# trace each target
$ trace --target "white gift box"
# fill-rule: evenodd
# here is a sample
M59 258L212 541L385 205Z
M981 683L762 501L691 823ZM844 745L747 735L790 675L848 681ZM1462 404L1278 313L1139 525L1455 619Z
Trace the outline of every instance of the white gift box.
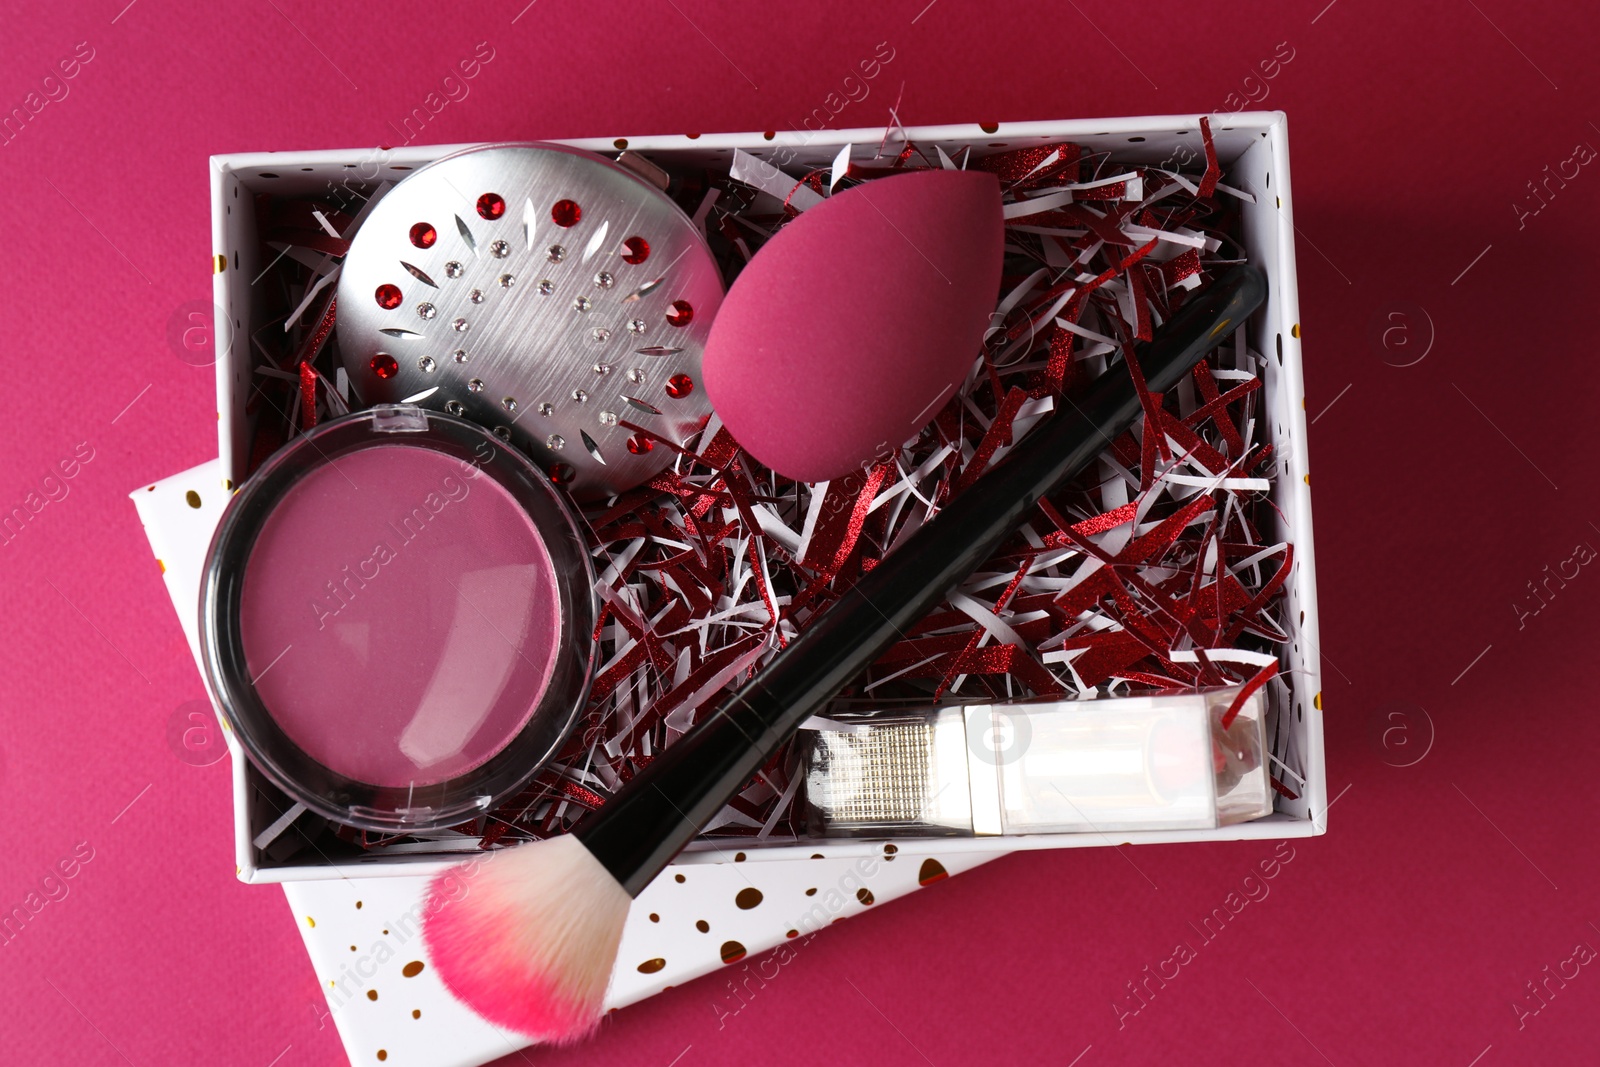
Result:
M604 1007L618 1009L711 972L721 972L704 986L706 1026L716 1030L732 1025L746 1003L773 981L824 924L852 916L997 857L999 853L931 854L906 851L873 859L673 865L633 901ZM426 878L400 877L374 880L299 882L283 886L328 1005L322 1024L331 1016L353 1065L383 1061L387 1067L474 1067L529 1045L528 1038L493 1027L451 996L432 968L416 930L423 916ZM732 902L750 900L754 890L761 902L748 909Z
M1254 197L1241 204L1244 244L1269 281L1268 303L1248 323L1249 346L1267 356L1262 372L1266 433L1277 467L1273 493L1278 527L1263 530L1265 537L1294 543L1294 564L1284 590L1284 622L1291 634L1280 669L1283 685L1274 698L1273 771L1298 797L1277 796L1271 817L1210 830L1128 832L1116 834L1049 834L1005 839L1007 849L1308 836L1324 832L1327 793L1323 762L1317 620L1286 122L1281 111L1215 115L1211 128L1225 183ZM244 412L257 358L249 339L268 316L261 291L251 284L270 263L256 232L255 196L330 194L343 187L371 190L464 145L333 151L236 154L212 157L212 183L215 303L232 330L217 329L219 457L201 512L224 504L223 493L245 477L253 428ZM969 148L981 153L1068 141L1137 165L1177 160L1188 167L1203 156L1198 115L1156 117L908 128L903 135L925 150L940 149L953 158ZM261 882L394 875L422 876L462 858L424 843L326 861L299 856L277 863L256 846L293 810L253 771L232 739L237 864L242 881ZM591 151L614 154L622 148L668 167L675 165L726 166L737 148L795 175L830 165L844 145L856 145L858 160L870 156L884 138L884 130L859 130L599 139L564 142ZM840 841L747 847L751 861L794 860L821 851L832 859L879 855L882 841ZM692 847L680 863L717 862L719 848L740 847L724 841ZM944 852L991 853L996 842L970 839L945 842ZM172 589L179 605L197 603L195 589ZM173 559L168 559L168 583L189 582ZM198 621L180 607L188 633ZM168 551L202 551L204 545L188 544Z

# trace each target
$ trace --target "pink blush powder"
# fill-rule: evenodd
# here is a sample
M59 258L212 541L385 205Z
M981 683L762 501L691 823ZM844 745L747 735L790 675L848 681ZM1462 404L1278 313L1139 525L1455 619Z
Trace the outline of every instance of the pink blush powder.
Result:
M240 622L246 662L258 694L276 722L303 752L340 775L378 787L430 786L481 767L526 726L550 681L564 632L551 554L530 517L500 484L469 465L426 447L383 443L358 450L311 470L289 490L265 522L245 567Z

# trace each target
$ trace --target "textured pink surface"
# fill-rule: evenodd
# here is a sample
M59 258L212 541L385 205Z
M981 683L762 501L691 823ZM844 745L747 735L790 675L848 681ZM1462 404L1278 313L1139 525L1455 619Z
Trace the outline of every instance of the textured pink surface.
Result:
M759 460L789 478L816 483L853 472L912 437L941 409L973 363L998 296L1004 239L999 182L991 174L937 171L903 175L840 191L779 231L738 276L718 313L706 346L703 372L714 407L736 439Z
M264 524L245 570L239 617L247 664L262 701L288 736L308 755L342 775L379 786L430 785L476 769L502 749L529 721L549 681L562 632L553 567L547 549L526 513L500 484L455 459L425 448L391 444L364 448L310 471L292 488Z
M7 20L0 104L40 108L0 152L0 258L9 286L1 507L44 501L20 534L0 545L0 793L10 825L0 855L0 907L22 903L81 841L92 854L0 952L7 1063L86 1065L338 1065L343 1056L280 892L234 882L226 766L188 767L167 747L167 721L203 690L125 492L215 455L212 373L179 360L165 334L175 308L210 296L206 155L219 151L383 143L481 40L495 56L422 130L433 141L789 127L821 107L835 125L878 125L897 98L904 122L1001 121L1049 118L1227 109L1252 92L1290 113L1317 518L1332 832L1298 844L1255 902L1240 887L1274 852L1266 843L1014 855L819 937L728 1016L723 981L694 982L611 1017L597 1045L507 1060L507 1064L1046 1063L1231 1065L1266 1056L1299 1064L1588 1064L1600 1042L1600 971L1567 963L1580 942L1600 948L1600 862L1592 774L1600 733L1593 659L1600 578L1567 562L1596 532L1594 311L1597 172L1569 161L1577 144L1599 145L1593 10L1551 0L1462 4L1204 2L1176 8L1031 2L1011 8L953 0L767 8L710 2L468 5L395 3L370 11L294 0L242 6L113 3L30 5ZM1166 967L1180 938L1196 953L1132 1016L1127 985ZM893 57L850 103L843 80L883 42ZM1191 929L1233 893L1246 904L1212 942ZM85 40L93 56L69 82L43 82Z

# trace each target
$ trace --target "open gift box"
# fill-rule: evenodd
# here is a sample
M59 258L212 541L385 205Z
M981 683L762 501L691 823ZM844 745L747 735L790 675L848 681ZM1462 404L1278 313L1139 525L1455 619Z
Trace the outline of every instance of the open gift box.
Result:
M707 839L686 852L634 902L607 1002L615 1008L714 970L732 968L745 988L762 982L760 954L803 934L1013 850L1114 844L1305 837L1325 832L1328 797L1323 765L1317 625L1286 127L1282 113L1213 115L1214 148L1223 182L1240 192L1240 231L1248 257L1269 279L1268 303L1250 319L1239 355L1261 379L1258 434L1272 449L1271 507L1263 508L1262 536L1294 544L1294 563L1281 592L1281 672L1265 690L1272 775L1280 785L1271 816L1212 829L901 839L883 836L737 843ZM475 1065L520 1048L526 1040L490 1027L453 999L439 982L416 935L428 876L476 850L475 840L408 842L381 852L315 849L295 840L296 806L252 767L235 738L222 731L232 768L238 876L247 883L282 882L351 1061ZM364 197L460 146L223 155L212 160L219 459L137 490L133 495L186 634L198 657L198 599L202 558L229 494L249 473L255 429L246 407L260 361L251 339L293 310L256 282L283 251L265 246L257 229L259 198L329 196L342 189ZM1203 156L1198 116L933 127L891 131L891 150L903 139L955 160L1068 141L1127 164L1192 167ZM881 129L570 141L597 154L635 153L662 167L727 167L736 149L796 177L829 166L847 144L868 158L887 140ZM204 748L217 736L196 718L173 744ZM731 997L716 1009L720 1026L743 1002ZM194 763L215 758L206 751L189 753Z
M1278 680L1268 690L1268 734L1274 774L1282 784L1269 817L1214 829L1099 833L1047 833L1003 839L1006 849L1306 836L1324 831L1327 793L1323 769L1317 625L1286 128L1282 113L1241 113L1216 117L1211 130L1224 184L1240 192L1240 230L1248 257L1269 279L1269 297L1250 321L1240 355L1262 379L1260 436L1272 447L1272 503L1262 536L1294 545L1292 569L1283 587L1282 622L1287 631ZM369 197L406 173L464 146L419 146L393 149L235 154L212 158L219 448L218 489L229 490L247 477L256 425L246 411L260 360L254 336L295 309L275 305L278 294L254 283L279 255L257 234L260 198L336 196L340 190ZM257 773L231 738L238 875L247 882L425 874L458 860L475 842L414 841L381 851L284 848L294 838L295 806ZM1147 118L896 129L895 137L953 159L1068 141L1128 165L1189 165L1202 156L1202 134L1197 117ZM827 168L848 144L870 155L885 138L882 130L835 131L578 140L567 144L598 153L636 155L661 168L726 167L737 150L793 176ZM884 839L768 840L741 847L751 861L882 855ZM940 843L946 853L995 851L995 839L957 838ZM681 864L716 862L725 852L709 840L683 854ZM179 570L167 559L169 582ZM913 848L918 841L887 842Z

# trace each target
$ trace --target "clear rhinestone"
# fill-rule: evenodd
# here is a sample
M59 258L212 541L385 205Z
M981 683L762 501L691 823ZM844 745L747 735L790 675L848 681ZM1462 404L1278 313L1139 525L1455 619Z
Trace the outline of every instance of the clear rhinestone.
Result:
M629 381L633 383L639 383L644 381L646 376L642 368L631 368L626 375Z
M484 388L484 383L481 379L475 378L471 378L467 384L469 390L474 393L481 392Z
M502 406L509 412L514 412L517 408L517 399L508 396L501 399Z
M537 410L541 416L548 417L553 414L554 409L552 404L547 402L539 404Z
M539 282L537 288L541 295L551 295L555 290L555 284L551 281L547 279Z
M498 280L498 284L503 288L510 289L514 283L515 279L513 275L509 274L502 274Z
M469 329L469 324L467 320L463 318L457 318L452 322L453 329L458 332L465 332Z
M490 254L496 258L505 258L509 253L509 244L503 240L496 240L489 245Z
M547 436L546 443L547 448L553 451L560 451L564 446L565 442L562 436L555 434Z
M643 333L646 329L647 325L645 321L640 319L633 319L628 323L628 328L632 333L637 334Z
M469 295L471 302L475 304L482 304L486 298L484 292L480 289L472 289Z
M603 343L609 339L610 333L609 328L598 327L591 330L591 337L594 342Z
M458 363L466 363L469 358L468 353L463 349L458 349L453 352L454 361Z
M615 425L618 421L618 417L615 412L608 410L602 410L598 416L599 421L602 425L609 426Z
M511 439L511 433L508 427L502 426L497 426L492 431L495 435L504 441L509 442Z
M571 395L572 399L579 403L585 403L588 399L588 393L582 389L574 389Z
M604 289L610 289L614 284L615 279L609 272L601 271L594 276L594 284L598 287Z
M437 315L437 309L432 303L424 302L417 305L417 311L420 317L426 320L431 320Z
M547 260L552 263L560 263L566 258L566 251L564 247L560 245L551 245L547 251Z
M593 306L591 301L587 297L580 296L574 299L572 307L579 312L587 312Z
M419 370L426 372L432 372L435 368L436 364L434 358L426 355L419 357L417 363Z
M610 375L612 368L610 364L602 362L598 362L593 365L592 369L595 374L601 376Z
M459 401L451 400L446 403L445 408L448 413L459 416L463 414L465 410L464 406Z
M464 266L458 261L449 261L446 265L445 272L448 278L458 278L462 276L464 272Z

